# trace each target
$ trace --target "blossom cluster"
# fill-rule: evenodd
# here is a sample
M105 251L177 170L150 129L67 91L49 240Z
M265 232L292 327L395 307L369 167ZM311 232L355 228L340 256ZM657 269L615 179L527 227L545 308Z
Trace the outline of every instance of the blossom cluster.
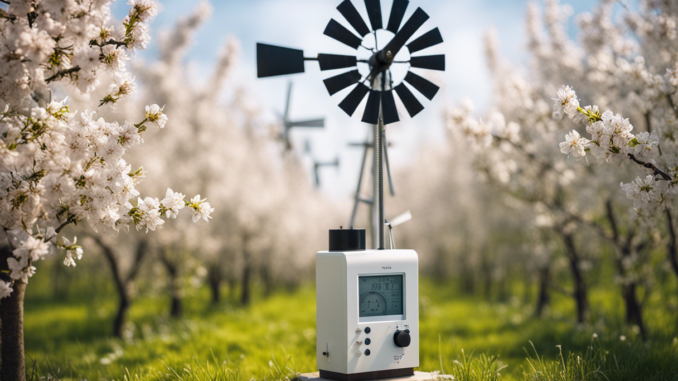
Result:
M554 118L561 118L563 112L576 122L585 124L589 137L582 137L578 131L573 130L565 135L565 141L560 143L560 150L563 154L570 155L578 159L585 158L589 152L598 162L617 163L623 159L630 159L639 164L646 164L643 160L653 160L659 151L659 138L655 132L642 132L636 135L632 134L633 126L627 118L608 110L601 114L598 106L592 106L580 107L576 93L568 85L558 90L554 106ZM626 193L627 197L633 200L635 209L654 208L664 201L667 194L676 193L675 182L669 177L660 179L669 181L656 181L656 176L661 173L655 171L653 175L648 175L643 179L639 177L630 183L621 183L621 187Z
M86 221L96 231L114 231L133 225L139 230L152 231L164 223L163 218L176 218L180 210L187 207L193 211L193 220L208 220L213 210L207 201L197 196L187 202L183 194L168 189L164 199L141 197L136 187L146 174L141 166L134 170L124 157L127 150L143 142L142 135L148 127L165 128L167 117L158 105L147 106L142 122L108 122L91 111L75 112L70 109L68 99L52 100L50 83L67 79L75 91L89 93L100 85L105 72L111 73L113 80L99 105L113 104L135 90L133 78L127 73L128 52L145 48L149 40L148 23L157 12L157 5L151 0L129 0L130 12L119 27L110 25L110 1L39 0L35 1L12 1L6 10L0 9L0 55L4 63L0 67L0 214L0 223L13 250L7 262L9 282L0 278L0 299L11 295L13 282L25 282L36 272L35 263L59 249L65 251L64 264L73 267L84 252L76 240L58 236L64 227Z

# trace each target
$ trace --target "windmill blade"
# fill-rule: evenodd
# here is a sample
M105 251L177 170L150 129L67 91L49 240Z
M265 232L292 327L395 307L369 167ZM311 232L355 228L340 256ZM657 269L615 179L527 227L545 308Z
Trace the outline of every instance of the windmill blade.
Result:
M405 14L407 8L410 0L394 0L390 15L388 24L387 29L393 33L397 33L399 29Z
M294 49L266 44L257 43L257 72L258 78L301 73L305 72L303 50Z
M423 110L424 106L420 103L403 82L395 88L395 89L399 97L407 110L410 117L413 117Z
M384 50L391 51L395 57L399 51L414 34L430 17L420 8L418 8L393 38L386 46Z
M357 57L353 56L340 55L328 54L318 54L318 59L320 66L321 71L352 67L357 66Z
M397 216L390 220L390 225L393 227L397 226L412 219L412 215L410 211L409 210L404 213L398 216Z
M359 105L369 91L368 87L361 83L359 83L338 106L350 116L352 116Z
M395 196L395 191L394 182L391 174L389 158L388 153L388 148L387 148L389 144L387 143L385 129L382 132L383 140L382 138L384 156L389 183L389 187L391 196Z
M365 111L362 120L362 122L368 123L373 125L378 123L381 95L379 91L372 90L369 95Z
M439 28L435 28L416 39L408 44L407 46L411 54L416 52L439 44L443 42L442 36L439 30Z
M363 37L371 32L365 22L356 9L350 0L344 0L337 8L343 16L360 35Z
M381 11L380 0L365 0L365 4L370 21L373 31L383 28L382 21L382 16Z
M400 121L399 118L394 98L393 91L386 91L382 93L382 111L385 125Z
M323 119L315 119L313 120L297 121L293 121L289 123L289 127L295 127L316 128L324 128L324 124L325 120Z
M338 92L360 81L361 76L358 70L354 70L324 80L325 85L330 95L333 95Z
M439 87L426 79L410 71L405 77L405 81L411 85L427 98L431 101L439 89Z
M441 71L445 71L445 55L433 55L427 56L411 57L410 61L410 65L413 67Z
M333 19L331 19L326 28L324 34L355 49L357 49L361 44L362 40L336 21Z

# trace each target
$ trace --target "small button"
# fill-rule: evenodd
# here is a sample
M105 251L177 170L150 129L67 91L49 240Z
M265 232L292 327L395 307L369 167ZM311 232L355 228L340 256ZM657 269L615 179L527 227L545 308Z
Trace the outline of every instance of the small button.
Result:
M365 345L369 345L371 342L372 341L368 338L366 339L365 340Z
M370 351L369 349L366 349L364 353L366 356L369 356L371 352Z
M368 334L371 332L371 328L370 327L366 327L365 329L365 333Z

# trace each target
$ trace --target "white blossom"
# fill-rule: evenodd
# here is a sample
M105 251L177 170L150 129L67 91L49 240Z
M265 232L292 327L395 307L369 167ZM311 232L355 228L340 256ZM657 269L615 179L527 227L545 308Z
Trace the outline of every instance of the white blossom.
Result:
M11 287L10 283L0 280L0 299L2 299L10 296L13 290Z
M586 150L589 144L589 140L580 136L580 134L574 130L566 135L566 141L560 143L560 151L564 154L571 155L576 158L580 158L586 156Z
M575 91L569 86L565 86L560 88L557 92L557 98L553 98L554 102L554 111L553 116L557 119L561 119L563 115L563 112L569 115L571 119L578 112L579 104Z
M650 203L658 201L661 199L661 193L657 186L654 178L651 174L642 179L638 177L630 183L624 184L622 181L621 186L624 191L625 191L628 198L634 200L634 207L638 209L648 206Z
M207 199L201 199L199 194L191 199L189 205L193 210L193 222L196 222L202 218L207 222L210 217L211 219L210 215L214 210L206 200Z
M178 192L174 192L168 188L166 194L165 198L161 201L161 205L166 209L166 218L176 218L178 214L179 210L185 207L184 195Z
M163 108L161 108L155 104L151 106L146 106L146 112L145 116L148 121L154 125L159 128L164 128L167 121L167 116L163 114Z

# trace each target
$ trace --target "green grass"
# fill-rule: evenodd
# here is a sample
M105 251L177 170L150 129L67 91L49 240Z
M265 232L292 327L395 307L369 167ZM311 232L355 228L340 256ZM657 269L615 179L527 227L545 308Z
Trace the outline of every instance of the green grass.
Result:
M105 379L154 380L166 379L199 380L248 380L253 379L280 380L293 374L315 371L315 299L313 287L307 286L293 293L279 293L265 299L259 298L247 309L227 301L216 307L209 306L209 295L206 289L195 290L186 297L185 318L174 321L167 316L169 301L161 296L137 299L131 310L131 325L124 340L111 339L109 335L116 302L114 294L99 290L59 301L49 298L48 287L31 284L26 304L25 332L27 353L35 364L34 375L90 380ZM642 343L633 330L625 328L622 318L623 307L615 289L594 291L591 298L594 314L593 322L587 326L573 324L573 305L569 299L556 297L546 318L537 319L532 316L532 308L515 299L506 303L490 303L456 293L452 287L424 281L420 289L420 370L452 374L458 380L678 380L678 313L666 305L676 305L676 299L657 296L649 298L646 313L650 334L648 342Z

